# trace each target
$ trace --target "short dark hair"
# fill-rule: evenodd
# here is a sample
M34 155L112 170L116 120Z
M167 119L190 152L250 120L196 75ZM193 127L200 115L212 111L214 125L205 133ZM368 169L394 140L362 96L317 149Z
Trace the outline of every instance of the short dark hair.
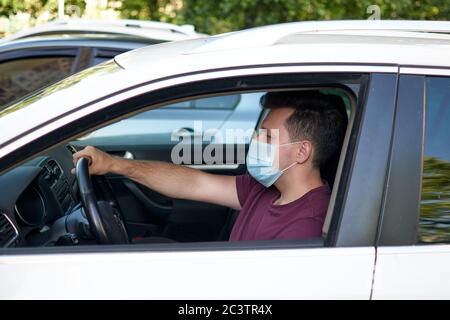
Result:
M285 122L285 126L289 134L291 141L304 140L309 140L313 144L314 152L313 165L319 168L337 151L341 149L348 121L345 105L343 100L340 96L331 94L324 94L318 91L313 91L298 90L294 91L270 92L262 96L261 100L261 104L264 108L273 109L284 107L294 108L294 111Z

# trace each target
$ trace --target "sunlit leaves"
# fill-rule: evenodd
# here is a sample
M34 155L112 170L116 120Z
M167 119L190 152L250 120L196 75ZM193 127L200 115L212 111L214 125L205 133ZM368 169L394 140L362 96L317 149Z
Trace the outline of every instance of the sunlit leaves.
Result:
M420 208L419 241L423 242L450 242L450 162L441 160L433 157L426 157L424 161L422 184L422 194Z
M393 1L377 0L229 0L216 1L212 0L115 0L108 3L114 3L114 10L120 11L120 16L124 18L153 20L183 24L193 24L201 32L213 34L269 24L294 21L349 19L366 19L370 16L367 12L367 6L376 5L380 7L380 19L450 20L450 6L447 0L397 0ZM54 12L52 17L56 18L56 0L0 0L0 18L26 11L35 20L43 11ZM65 0L66 7L73 5L79 6L83 15L86 6L84 0Z

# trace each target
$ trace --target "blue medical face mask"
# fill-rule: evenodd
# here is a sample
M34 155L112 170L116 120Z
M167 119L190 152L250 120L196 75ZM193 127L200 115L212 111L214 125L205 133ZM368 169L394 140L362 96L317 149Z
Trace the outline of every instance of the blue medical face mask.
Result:
M246 157L247 168L251 176L264 186L269 187L276 182L285 171L294 166L298 162L295 162L283 170L279 170L278 168L274 168L274 163L276 158L277 146L280 147L298 143L301 141L275 145L269 144L253 139L250 144L249 150Z

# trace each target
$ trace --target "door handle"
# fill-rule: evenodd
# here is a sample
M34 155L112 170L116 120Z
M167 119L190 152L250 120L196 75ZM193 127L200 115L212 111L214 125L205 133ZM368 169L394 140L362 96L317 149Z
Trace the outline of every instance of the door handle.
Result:
M123 156L124 159L134 160L135 158L134 154L129 151L126 151Z
M129 151L109 151L108 154L109 154L127 159L134 160L135 158L134 154Z
M195 131L192 128L186 127L182 128L180 128L175 130L172 134L173 137L178 138L184 138L197 136L196 135Z

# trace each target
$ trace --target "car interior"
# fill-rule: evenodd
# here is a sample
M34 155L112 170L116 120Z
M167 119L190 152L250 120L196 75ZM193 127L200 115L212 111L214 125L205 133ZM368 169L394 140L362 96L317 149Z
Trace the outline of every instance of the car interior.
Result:
M167 197L119 175L88 176L88 161L79 161L77 165L77 175L72 175L71 170L74 166L72 158L73 153L96 141L89 141L88 134L76 138L69 142L55 147L0 176L0 247L41 247L110 244L167 243L178 242L185 243L214 242L227 241L239 212L229 208L211 204ZM94 144L94 146L111 154L129 159L166 161L171 162L171 152L174 146L172 141L154 143L155 136L146 136L147 144L136 144L124 133L121 140L115 137L112 144L104 139L102 144ZM246 170L245 162L235 157L240 146L247 150L247 143L243 146L236 143L232 145L221 145L225 165L209 164L183 164L215 174L234 175L244 174ZM347 130L348 134L359 91L359 84L352 83L346 87L342 85L309 90L319 90L324 94L332 96L341 111L349 121ZM338 165L341 158L341 150L337 150L322 169L322 178L333 187ZM254 125L256 130L264 117L264 110L257 104L261 111L259 119ZM231 163L225 159L231 151L235 160ZM152 110L146 112L151 116ZM208 146L202 145L203 150Z

